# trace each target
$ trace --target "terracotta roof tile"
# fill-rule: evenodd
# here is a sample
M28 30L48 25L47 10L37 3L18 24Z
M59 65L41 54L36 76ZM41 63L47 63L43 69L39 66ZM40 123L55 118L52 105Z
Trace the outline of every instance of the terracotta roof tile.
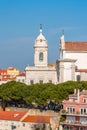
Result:
M23 72L19 72L21 73L17 76L25 76L25 73Z
M0 69L0 73L7 73L7 70L4 70Z
M12 120L17 121L21 119L26 113L27 112L18 112L4 111L0 111L0 120Z
M28 116L21 122L27 122L40 123L50 123L50 116Z
M87 42L65 42L65 50L70 51L87 51Z
M87 72L87 69L76 69L75 72Z
M6 70L17 70L19 69L12 67L10 67Z

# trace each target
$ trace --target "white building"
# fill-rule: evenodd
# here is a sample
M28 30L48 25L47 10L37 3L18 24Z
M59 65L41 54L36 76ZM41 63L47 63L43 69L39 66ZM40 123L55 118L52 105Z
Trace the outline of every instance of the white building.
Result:
M38 37L36 38L34 48L34 66L28 66L25 68L25 72L26 76L25 81L26 84L41 83L46 83L51 82L55 84L58 83L57 76L56 64L50 64L49 66L48 61L48 47L47 42L45 38L42 33L42 28L40 28L40 33Z
M40 130L42 130L42 129L44 126L45 124L45 129L48 130L51 123L51 127L52 126L54 122L52 120L50 116L42 116L38 115L37 117L37 115L33 115L32 117L32 115L28 115L28 112L24 112L12 111L0 111L0 130L35 130L37 128L39 129L40 127Z
M42 32L42 28L40 28L40 33L38 37L36 38L34 48L34 66L27 66L25 69L25 82L26 84L45 83L51 82L55 84L68 81L70 80L74 81L87 80L87 59L86 61L87 53L87 42L65 42L64 37L64 35L63 34L60 40L60 59L59 59L54 63L56 64L48 64L48 47L46 39L43 35Z
M58 62L59 70L58 68L59 72L59 82L64 82L69 80L78 81L87 80L87 58L86 60L87 54L87 42L65 42L64 37L64 35L63 35L60 40L60 59L56 62Z
M24 83L25 81L25 73L24 72L20 72L18 76L16 76L16 80L17 82L21 82Z

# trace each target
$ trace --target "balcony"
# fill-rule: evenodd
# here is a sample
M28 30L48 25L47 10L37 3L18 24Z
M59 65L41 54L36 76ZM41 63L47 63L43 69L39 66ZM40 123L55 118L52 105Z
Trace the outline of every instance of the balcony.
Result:
M76 126L83 127L81 126L86 127L87 127L87 122L81 123L83 122L74 121L76 122L70 121L63 121L65 122L60 122L60 125L72 126Z
M68 112L64 110L62 110L61 115L67 115L74 116L87 117L87 113L83 113L83 114L79 112L75 112L71 113L73 112Z

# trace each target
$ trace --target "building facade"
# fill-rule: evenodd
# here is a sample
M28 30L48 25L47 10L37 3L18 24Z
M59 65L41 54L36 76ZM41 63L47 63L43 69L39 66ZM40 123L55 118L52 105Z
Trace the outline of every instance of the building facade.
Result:
M57 61L59 65L59 82L64 82L69 80L78 81L82 80L86 81L87 79L87 60L84 58L87 57L87 42L66 42L64 38L64 35L62 35L62 37L60 39L60 59Z
M75 89L75 90L74 94L70 95L69 94L69 98L68 100L64 100L63 102L63 106L64 112L63 110L62 116L66 116L66 120L60 123L60 130L87 130L87 90L83 90L81 93L78 88L78 90Z
M25 72L20 72L19 75L16 76L16 81L19 82L24 83L25 81Z
M48 130L52 129L53 130L57 130L58 126L57 123L58 125L57 120L58 120L57 116L51 116L51 112L50 115L44 115L43 112L42 112L38 114L38 109L36 113L35 114L35 110L31 110L32 111L31 113L29 112L30 110L29 111L25 112L13 111L0 111L0 130L41 130L43 129Z
M82 80L86 81L87 79L87 60L83 57L87 57L87 42L66 42L64 38L64 35L61 36L60 41L60 58L54 62L56 63L54 64L49 65L48 62L48 48L47 41L43 34L42 33L42 28L40 28L40 33L38 37L36 38L34 46L34 66L26 66L25 71L25 82L26 84L41 83L46 83L51 82L55 84L65 82L70 80L75 81L82 81Z
M42 83L46 83L50 82L55 84L58 83L57 74L56 62L55 64L48 64L48 47L46 38L43 36L42 32L42 28L40 28L40 33L38 37L36 38L34 48L34 66L27 66L25 69L25 83L28 84Z
M13 67L9 67L6 69L0 69L0 85L4 83L7 83L9 81L15 81L17 76L19 75L19 69Z
M18 77L19 73L19 69L12 67L8 67L7 70L7 74L10 75L11 78L16 78L17 75Z

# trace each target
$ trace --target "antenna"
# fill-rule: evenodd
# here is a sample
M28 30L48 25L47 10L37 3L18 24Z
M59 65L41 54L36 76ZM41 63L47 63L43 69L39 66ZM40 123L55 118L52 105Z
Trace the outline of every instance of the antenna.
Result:
M64 29L62 29L62 35L64 35Z
M40 33L42 33L42 24L40 24Z
M42 31L42 24L40 24L40 28Z

